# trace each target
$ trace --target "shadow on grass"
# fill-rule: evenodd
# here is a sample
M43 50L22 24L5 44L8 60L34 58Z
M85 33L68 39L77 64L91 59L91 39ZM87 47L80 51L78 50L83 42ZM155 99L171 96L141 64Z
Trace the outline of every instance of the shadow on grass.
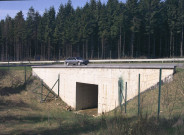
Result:
M0 82L8 73L8 71L6 70L1 70L0 68Z
M28 79L27 82L23 83L24 84L19 84L16 86L6 87L0 88L0 96L8 96L12 94L16 94L21 93L21 92L26 90L26 85L28 85L32 83L33 81L33 79Z
M9 115L5 116L0 116L0 124L6 124L4 123L12 125L11 124L12 120L15 125L15 123L20 124L34 124L43 122L48 120L48 117L44 116L38 116L40 115L36 116L31 116L33 115L29 116L25 116L17 115L15 116ZM52 120L51 118L50 120Z
M25 129L19 130L15 130L10 133L11 134L32 135L40 134L41 135L75 135L85 133L89 133L94 132L100 129L100 123L96 123L90 122L87 123L83 126L82 127L79 123L75 123L75 122L73 123L64 123L59 126L56 128L44 128L42 127L34 129L27 130Z
M94 135L92 134L109 135L123 135L121 134L128 135L183 135L184 131L184 124L180 125L174 126L178 121L177 117L170 119L166 119L162 118L158 120L154 117L149 118L139 118L135 117L129 118L118 116L114 116L110 118L92 119L90 120L84 121L83 118L79 119L75 119L71 122L59 120L60 119L50 118L50 123L46 121L49 119L45 116L29 116L23 117L8 116L4 117L0 117L0 120L6 119L5 120L7 121L0 121L0 125L6 122L7 123L12 124L11 122L15 123L14 121L21 126L25 124L37 124L45 122L44 127L43 124L39 127L37 126L29 127L25 127L21 129L14 129L7 134L11 134L32 135L38 134L43 135L66 135L89 134ZM58 123L58 127L53 127L51 123Z
M21 100L15 101L9 100L3 99L5 98L0 98L0 111L5 111L10 112L8 111L13 112L10 110L15 109L17 109L23 111L27 111L29 109L36 111L41 111L41 109L34 105L32 105L28 104Z
M179 135L183 135L184 131L183 129L182 131L182 126L184 129L184 124L182 123L175 126L179 119L180 119L179 117L175 117L171 119L160 118L159 121L156 117L152 117L148 118L147 116L141 117L143 116L137 117L135 117L127 118L123 116L114 116L106 121L105 125L106 129L105 127L100 134L105 135L119 135L123 134L128 135L169 135L167 134L175 135L175 134Z
M157 119L153 117L148 119L147 118L143 118L131 117L133 118L117 117L116 116L111 118L94 119L84 122L86 123L81 125L81 123L82 119L78 121L75 121L71 123L61 122L63 123L59 124L57 128L49 128L49 126L32 129L27 129L15 130L10 133L11 134L22 134L31 135L35 134L48 135L54 134L55 135L70 135L87 134L114 135L123 135L121 134L128 135L169 135L167 134L175 135L175 134L179 135L183 135L183 131L184 125L179 126L177 127L173 127L173 125L177 120L177 118L169 119L171 120L163 119L157 120Z
M14 107L21 108L23 107L26 108L30 106L26 103L22 101L16 102L11 101L13 100L5 100L0 98L0 108L7 107Z

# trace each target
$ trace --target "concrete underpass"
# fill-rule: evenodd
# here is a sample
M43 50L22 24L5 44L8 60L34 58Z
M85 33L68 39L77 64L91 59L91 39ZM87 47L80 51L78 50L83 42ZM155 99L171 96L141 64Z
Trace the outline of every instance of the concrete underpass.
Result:
M97 108L98 106L98 85L91 84L79 83L77 81L76 86L76 110L80 110L93 108Z
M51 88L55 83L58 79L58 76L60 76L59 82L59 95L63 101L76 110L94 108L98 107L98 113L108 112L114 109L125 102L121 98L121 104L119 99L120 95L118 83L120 79L122 82L122 98L125 94L125 81L127 84L127 100L134 98L138 93L138 78L140 74L140 92L143 92L148 89L154 86L158 83L159 79L160 69L162 69L162 81L172 81L173 75L175 71L175 65L161 65L142 64L144 65L136 64L128 65L124 64L120 65L112 65L103 65L81 66L66 66L62 65L40 66L36 66L32 67L33 76L34 75L38 77ZM57 95L58 92L58 87L54 87L53 90Z

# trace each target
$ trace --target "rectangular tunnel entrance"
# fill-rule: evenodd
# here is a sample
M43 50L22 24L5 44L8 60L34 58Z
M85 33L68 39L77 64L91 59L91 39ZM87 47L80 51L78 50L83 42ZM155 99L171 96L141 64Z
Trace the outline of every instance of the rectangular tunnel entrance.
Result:
M93 108L97 108L98 106L98 85L91 84L79 83L77 81L76 86L76 110L80 110Z

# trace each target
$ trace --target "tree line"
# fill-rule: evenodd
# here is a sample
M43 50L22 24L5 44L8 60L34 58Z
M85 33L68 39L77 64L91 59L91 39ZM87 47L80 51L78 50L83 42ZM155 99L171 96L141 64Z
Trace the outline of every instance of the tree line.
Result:
M46 9L42 16L32 6L28 11L26 19L24 17L22 11L18 12L14 18L7 16L6 19L0 21L0 57L1 61L14 60L25 60L42 59L40 60L63 59L73 56L80 56L87 59L123 58L129 57L130 58L137 58L144 57L148 58L167 57L183 57L184 23L184 0L127 0L125 4L116 0L110 0L105 4L100 1L92 0L88 3L88 2L82 7L74 9L70 0L68 0L66 5L61 4L57 13L53 7Z

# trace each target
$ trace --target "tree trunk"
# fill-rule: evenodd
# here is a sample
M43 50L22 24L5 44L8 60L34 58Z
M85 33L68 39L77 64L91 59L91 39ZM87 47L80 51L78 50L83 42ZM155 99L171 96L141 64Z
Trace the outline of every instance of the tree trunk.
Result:
M81 56L80 51L80 44L78 42L77 48L77 52L78 56Z
M94 40L92 35L91 40L91 60L93 58L94 52Z
M45 48L46 45L44 43L43 48L44 48L43 51L44 61L46 58L46 46Z
M58 58L60 61L61 50L59 47Z
M153 56L155 59L155 42L156 42L154 37L154 41L153 50Z
M136 33L132 32L131 37L131 56L133 59L134 51L134 38L135 34Z
M184 34L183 28L183 24L182 26L182 30L181 37L180 50L180 57L183 57L183 41L184 37L182 36L184 36L183 32Z
M173 35L173 45L172 50L173 48L172 53L173 58L175 54L175 46L174 48L175 42L175 37Z
M7 44L8 40L6 38L6 45L5 49L6 53L5 51L6 60L7 60L8 52L8 45Z
M22 44L21 40L18 41L20 42L19 49L19 60L22 60Z
M66 57L70 56L68 54L68 44L66 44L65 47Z
M162 52L161 54L162 50L162 39L160 37L160 41L159 52L159 56L161 59L162 55L161 57Z
M124 31L124 37L123 50L123 57L125 57L125 49L126 37L126 33Z
M20 47L18 39L16 41L16 46L17 44L16 49L16 59L18 62L19 58L19 51Z
M118 40L118 51L117 49L118 55L118 59L120 59L120 40Z
M62 56L65 57L66 57L65 44L63 44L62 49Z
M119 59L121 56L121 52L122 48L121 50L122 46L122 36L121 25L120 28L120 40L119 53Z
M99 45L100 47L99 42L99 38L98 41L98 60L99 58Z
M140 36L138 36L137 47L137 52L136 50L137 54L136 52L136 57L140 57Z
M32 52L30 42L29 44L29 57L31 60L31 56Z
M37 52L36 53L37 49L37 44L35 42L35 48L34 52L35 50L34 54L34 58L36 58Z
M58 49L54 43L53 55L54 59L58 59L60 57L57 57L57 54L59 54L59 47ZM58 50L57 52L56 54L56 50Z
M40 49L41 53L40 51L41 55L41 59L42 59L43 53L43 46L41 42L41 49L40 47L41 51Z
M71 55L73 58L73 45L71 43L70 47L71 45Z
M2 45L1 56L1 61L4 61L4 45Z
M47 49L48 53L47 51L48 55L47 53L48 57L48 60L50 60L50 37L48 40L48 49L47 47L48 51Z
M88 59L88 40L86 40L86 59Z
M168 42L167 37L165 34L165 40L164 53L166 55L163 55L168 57L169 55L169 42L168 44L169 40Z
M170 50L169 48L170 54L169 52L170 56L169 54L170 58L172 54L172 32L171 30L170 37L170 47L169 45Z
M85 50L84 46L85 48L84 44L84 40L83 42L83 57L84 59L84 55L85 51L84 50Z
M150 51L151 43L151 34L149 32L149 36L148 47L148 55L146 56L150 57L150 55L151 49Z
M104 40L102 36L102 48L101 52L102 51L101 57L103 60L104 54Z

